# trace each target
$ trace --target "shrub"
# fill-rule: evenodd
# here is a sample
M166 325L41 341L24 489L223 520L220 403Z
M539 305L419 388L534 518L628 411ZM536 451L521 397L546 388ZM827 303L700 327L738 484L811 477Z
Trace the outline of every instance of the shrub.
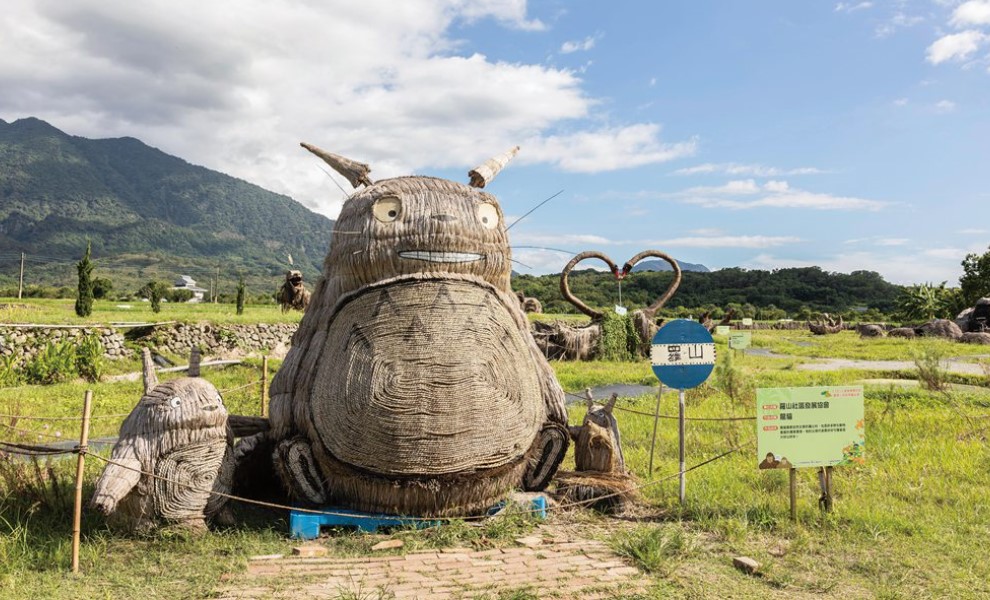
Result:
M601 360L612 361L625 361L632 360L636 353L639 342L635 328L629 315L620 315L611 310L604 310L601 322L601 334L598 339L597 358Z
M92 278L93 265L90 259L91 251L91 244L87 242L87 247L84 255L81 261L77 263L78 279L78 293L75 305L75 312L80 317L86 317L91 314L94 300L94 289Z
M194 294L190 289L167 289L163 291L163 296L169 303L184 303L193 298Z
M11 355L0 357L0 387L12 387L20 384L23 380L22 374L18 371L18 357L12 353Z
M72 341L64 341L57 344L50 342L27 363L24 370L24 376L28 383L37 384L50 384L63 382L75 377L78 373L76 365L76 347Z
M87 336L76 346L75 357L75 365L78 372L81 376L92 382L96 382L101 379L105 368L104 360L104 349L98 335L92 334Z
M924 344L912 350L913 360L918 370L919 381L924 388L933 391L943 391L948 388L949 380L949 374L942 366L943 353L935 344Z
M245 285L243 277L240 277L238 283L237 287L236 306L236 315L242 315L244 311L245 296L246 294Z

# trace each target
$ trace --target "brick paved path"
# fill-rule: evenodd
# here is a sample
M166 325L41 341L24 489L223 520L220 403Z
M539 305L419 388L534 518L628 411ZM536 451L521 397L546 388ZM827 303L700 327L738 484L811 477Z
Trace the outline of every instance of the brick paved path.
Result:
M273 598L333 598L343 595L367 599L412 598L448 599L463 598L493 598L501 591L528 589L539 597L580 598L611 598L620 593L632 593L644 589L647 580L635 568L625 563L600 542L576 541L563 543L550 543L532 548L519 547L476 551L468 549L448 549L393 556L353 558L283 558L251 560L246 573L231 577L238 585L220 592L223 600Z

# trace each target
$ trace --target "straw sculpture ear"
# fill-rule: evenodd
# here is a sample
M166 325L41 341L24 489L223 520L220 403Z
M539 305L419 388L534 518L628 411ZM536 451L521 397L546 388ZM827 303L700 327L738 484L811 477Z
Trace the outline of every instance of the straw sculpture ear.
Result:
M190 353L189 366L187 370L187 377L200 377L200 372L201 352L198 346L192 346Z
M613 393L603 409L607 414L611 415L612 413L618 397L618 393Z
M144 393L147 394L151 392L158 384L158 380L153 361L152 362L151 352L148 347L144 347L142 351L142 360L143 366L142 371L144 386Z
M301 141L300 145L322 159L337 172L343 176L351 183L352 187L356 188L360 185L370 186L374 183L367 177L371 170L367 164L351 160L346 158L326 151L313 145Z
M666 292L655 302L651 305L643 310L644 314L651 320L655 317L656 312L669 300L678 288L682 278L682 274L681 269L677 261L665 253L657 250L645 250L636 255L625 263L622 270L623 277L630 272L635 265L641 260L646 257L654 257L663 259L671 265L674 273L674 277Z
M585 389L585 396L587 409L590 413L594 406L593 395L592 397L591 387Z
M520 146L516 146L506 152L490 159L486 161L477 167L469 171L470 185L477 188L483 188L495 178L499 173L512 159L520 150Z
M570 271L580 262L588 258L598 258L607 264L613 274L617 279L621 278L619 272L618 268L610 258L601 252L593 251L585 251L573 257L567 264L561 272L560 285L560 289L562 296L580 311L593 319L598 319L602 318L602 313L589 307L571 293L568 278Z

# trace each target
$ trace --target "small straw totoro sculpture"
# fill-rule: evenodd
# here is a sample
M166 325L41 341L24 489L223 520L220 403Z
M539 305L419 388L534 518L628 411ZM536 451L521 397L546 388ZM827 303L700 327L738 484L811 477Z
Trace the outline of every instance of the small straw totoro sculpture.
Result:
M336 222L323 272L284 363L272 383L271 430L276 470L293 498L316 505L332 503L372 512L428 516L462 515L486 510L513 487L542 491L553 477L569 444L563 392L552 370L533 340L525 314L510 287L511 257L503 214L495 197L481 190L519 149L515 148L470 172L471 186L433 177L411 176L371 182L369 166L302 144L360 189L347 199Z
M192 529L205 529L205 519L219 516L227 498L210 494L211 490L229 494L232 474L232 439L227 424L228 415L219 392L210 382L198 377L199 352L194 348L190 360L190 375L159 384L149 349L143 349L144 394L122 425L108 464L98 480L91 507L138 530L147 529L161 523L175 524Z

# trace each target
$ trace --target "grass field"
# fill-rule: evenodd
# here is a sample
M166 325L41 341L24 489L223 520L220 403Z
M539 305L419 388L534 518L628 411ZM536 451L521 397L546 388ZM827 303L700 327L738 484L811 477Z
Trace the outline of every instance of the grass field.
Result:
M80 318L74 313L74 299L32 299L0 299L0 323L63 324L77 325L94 324L174 321L192 322L207 321L219 324L230 323L295 323L301 319L301 313L293 311L284 314L276 304L247 304L243 315L237 315L235 304L189 303L162 303L160 313L153 313L149 302L135 301L131 302L95 301L92 314L88 317Z
M758 471L753 422L688 422L686 442L689 466L741 444L745 449L688 474L687 505L678 505L676 478L652 485L648 468L652 418L628 412L617 412L626 460L643 485L643 503L630 518L614 519L579 510L554 513L548 524L581 536L604 539L639 566L653 583L646 597L735 598L990 598L990 564L984 557L990 535L990 375L965 392L935 392L884 385L866 388L867 462L861 466L835 468L835 511L826 515L817 511L818 483L813 471L799 472L799 522L789 520L786 471ZM197 537L166 530L144 537L112 532L96 514L84 514L81 578L68 576L72 460L60 460L37 471L28 462L7 462L0 484L0 598L201 598L226 585L220 577L243 570L249 555L290 552L283 514L240 505L238 526ZM798 371L795 367L810 356L907 360L922 341L860 339L850 332L818 339L799 332L754 332L754 345L798 358L733 355L736 383L731 396L725 392L729 372L688 393L688 416L752 416L757 387L848 384L886 374L851 369L829 372ZM0 389L0 415L77 416L85 388L94 390L96 416L126 413L141 394L139 381L92 384L78 383ZM536 527L533 521L520 517L478 528L457 524L433 530L401 533L409 549L453 545L485 547L513 544L513 538ZM608 383L656 383L647 361L635 363L553 363L561 382L570 391ZM203 373L225 393L225 402L234 414L259 414L259 362ZM50 442L49 436L77 437L78 422L19 420L14 427L31 432L24 437L1 426L0 438ZM660 420L654 478L677 472L676 420ZM340 533L319 540L337 555L363 555L381 536ZM760 576L746 576L731 567L732 556L749 555L763 564ZM653 412L656 394L620 400L619 408ZM947 355L964 354L980 361L981 347L943 343L935 345ZM95 419L91 436L113 435L121 418ZM97 460L87 462L86 496L101 470ZM660 413L676 414L676 394L663 396ZM116 373L139 367L134 361L114 367ZM573 407L571 420L580 421L584 409ZM720 360L730 353L719 340Z

